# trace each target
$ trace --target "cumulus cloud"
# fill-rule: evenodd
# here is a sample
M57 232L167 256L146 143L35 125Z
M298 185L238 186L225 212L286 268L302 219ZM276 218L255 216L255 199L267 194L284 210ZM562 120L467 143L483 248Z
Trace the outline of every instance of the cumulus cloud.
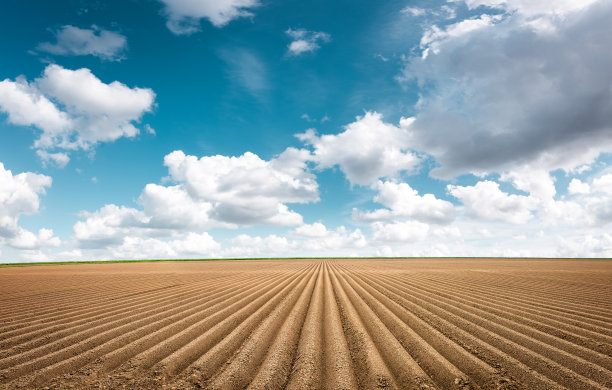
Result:
M353 209L353 219L361 221L387 221L404 218L409 218L428 223L445 224L452 222L455 216L455 211L454 206L450 202L436 198L433 194L428 194L420 195L406 183L397 183L389 181L378 181L375 187L379 193L374 197L374 201L383 205L388 208L366 212Z
M301 236L311 238L321 238L327 236L329 232L324 224L320 222L316 222L312 224L305 224L293 230L292 233Z
M89 29L83 29L69 25L65 25L55 31L56 43L45 42L38 45L37 50L57 55L91 55L99 57L106 60L119 60L123 57L123 53L127 47L127 41L126 37L117 32L106 30L94 25Z
M303 29L292 29L290 28L284 32L293 40L288 46L288 53L296 56L308 52L313 52L320 48L320 43L326 43L330 41L330 35L324 32L310 31Z
M18 249L34 249L46 246L60 246L60 240L53 235L53 231L49 229L40 229L37 235L19 226L19 219L21 215L30 215L39 211L40 195L44 195L47 188L51 186L52 181L51 177L30 172L19 173L15 175L9 170L5 169L4 165L0 162L0 242Z
M117 81L106 84L85 68L72 70L53 64L46 67L42 76L30 83L21 76L14 81L6 79L0 83L0 110L8 115L8 121L16 125L33 126L42 131L34 145L37 149L88 149L100 142L110 142L122 137L133 137L140 132L134 125L146 113L152 110L156 94L149 88L131 88ZM63 155L44 153L38 154L42 159L62 164L68 160Z
M605 174L593 180L593 189L596 191L602 192L607 194L612 195L612 174Z
M200 30L200 19L207 19L216 27L223 27L231 21L238 18L253 16L251 10L260 5L259 0L158 0L165 5L164 12L167 18L167 27L175 34L191 34Z
M313 161L321 168L329 168L338 165L351 184L368 185L376 183L379 178L391 178L396 176L401 172L413 172L420 159L410 150L410 134L408 128L412 120L402 118L398 126L383 122L381 114L374 112L367 112L363 117L357 117L356 121L346 126L344 132L334 135L318 135L311 129L302 134L296 135L300 140L313 147Z
M94 212L82 212L80 221L73 226L73 234L80 247L87 248L117 247L124 244L126 237L152 238L169 237L188 231L200 231L214 227L234 228L247 225L262 225L293 226L302 224L302 216L289 208L285 203L305 203L318 201L318 185L313 174L309 172L306 162L310 153L306 151L289 148L275 158L267 161L250 152L236 158L218 155L199 157L186 155L181 151L172 152L165 157L164 163L168 168L171 185L147 184L138 199L141 209L110 204Z
M517 0L513 1L468 1L469 6L489 5L509 11L497 16L486 14L442 28L432 28L423 36L424 56L410 60L403 73L405 80L415 80L424 87L418 107L419 113L411 128L414 135L412 148L432 154L441 165L432 171L432 175L447 178L469 172L498 172L511 169L515 166L529 164L549 171L560 168L568 170L591 162L601 153L612 149L612 74L608 71L612 66L612 56L608 55L607 37L612 34L612 4L605 1L534 2Z
M318 200L318 185L313 174L308 171L306 161L310 158L307 151L289 148L276 158L269 161L262 160L257 155L248 152L239 157L215 156L198 157L185 155L182 151L176 151L166 156L164 161L169 170L170 176L175 182L182 184L193 198L215 203L215 207L212 214L215 219L231 223L244 224L261 224L292 225L301 224L301 216L287 208L283 203L306 203Z
M14 81L7 79L0 82L0 111L7 114L9 122L16 125L29 126L34 126L42 130L43 134L50 136L70 132L74 125L72 118L66 113L62 111L52 102L37 88L36 83L29 84L23 77L19 77Z
M81 212L80 217L86 219L83 221L77 221L73 227L73 235L78 242L80 247L87 248L95 248L111 246L120 244L126 236L137 234L138 228L145 228L149 218L141 211L131 208L109 204L94 212Z
M467 210L467 214L473 217L485 219L498 219L517 224L527 223L532 217L532 213L533 205L529 197L521 195L511 194L504 193L499 187L499 183L487 180L478 182L475 186L468 186L448 185L447 190L451 195L459 199L465 206Z
M7 242L12 247L19 249L37 249L43 247L57 247L61 245L61 240L55 236L53 230L44 228L39 229L38 233L36 234L25 229L19 228L16 235Z
M590 187L588 183L585 183L578 179L574 178L573 178L569 184L568 189L568 193L572 195L577 194L588 194L590 191Z

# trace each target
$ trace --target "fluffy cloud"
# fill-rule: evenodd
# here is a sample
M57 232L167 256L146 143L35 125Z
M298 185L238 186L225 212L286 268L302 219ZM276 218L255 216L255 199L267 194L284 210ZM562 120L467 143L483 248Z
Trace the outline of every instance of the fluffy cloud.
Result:
M122 58L122 54L127 47L127 41L125 37L119 33L102 29L94 25L89 29L83 29L70 25L66 25L55 31L57 42L53 44L49 42L42 43L37 46L37 50L57 55L93 55L108 60L118 60Z
M570 238L558 237L558 248L556 256L563 257L603 257L608 258L612 257L612 235L605 233L596 235L590 234L576 238L574 237Z
M379 209L369 212L364 212L353 209L353 218L357 220L366 221L387 221L400 218L411 218L420 221L429 223L444 224L452 222L455 216L455 211L454 207L450 202L438 199L432 194L425 194L421 196L406 183L385 182L379 181L375 187L379 193L372 199L388 208L384 209Z
M593 180L593 189L596 191L602 192L607 194L612 195L612 174L605 174Z
M430 53L440 54L440 46L448 40L457 39L462 36L486 27L490 27L501 20L501 16L495 15L493 16L484 14L477 18L468 19L449 25L444 29L440 29L438 26L434 25L425 32L421 39L420 45L423 52L422 56L425 60Z
M39 230L37 235L31 232L22 228L19 228L15 236L8 241L8 244L12 247L19 249L35 249L43 247L57 247L61 245L61 240L57 237L54 236L53 230L43 228Z
M140 132L132 122L138 122L144 113L152 111L155 95L152 90L145 88L130 88L117 81L105 84L86 68L71 70L53 64L47 66L41 78L29 83L23 78L18 78L14 81L6 79L0 83L0 110L8 114L8 121L14 124L35 127L42 131L35 143L35 147L41 149L61 148L66 149L88 148L100 142L110 142L122 137L133 137ZM63 156L43 153L40 157L44 160L49 159L61 164L66 160Z
M73 235L80 247L89 248L120 247L127 237L143 238L170 237L189 231L200 231L214 227L233 228L246 225L266 225L289 226L302 225L302 216L288 208L285 203L305 203L318 201L318 185L314 176L308 170L306 162L309 155L307 151L289 148L271 161L262 160L256 155L248 152L239 157L215 156L198 157L186 155L181 151L172 152L165 157L164 161L174 185L147 184L137 200L142 209L113 205L106 205L93 213L83 212L80 220L73 226Z
M29 126L34 126L40 129L48 137L52 137L56 134L63 134L69 132L74 127L72 118L66 113L62 111L52 102L37 88L35 83L31 84L26 81L22 76L13 81L6 79L0 82L0 110L8 115L8 121L16 125Z
M39 208L40 200L39 196L44 194L47 187L51 186L52 180L49 176L26 172L13 175L11 171L4 168L4 164L0 163L0 242L19 249L33 249L45 246L60 246L60 240L53 235L53 231L49 229L41 229L35 234L19 226L18 222L21 215L28 215L36 213Z
M312 224L305 224L293 230L292 233L301 236L311 238L321 238L327 236L329 233L325 225L320 222L316 222Z
M164 12L167 17L167 27L175 34L191 34L200 30L200 19L208 19L215 27L222 27L231 21L238 18L252 16L250 9L257 7L260 1L254 0L160 0L165 6Z
M577 194L588 194L590 191L590 187L588 183L585 183L578 179L574 178L573 178L570 183L568 187L568 193L572 195Z
M126 237L137 234L142 234L139 230L145 228L150 218L141 211L131 208L111 204L104 206L100 209L92 213L86 212L81 212L80 216L86 220L76 222L73 228L73 235L78 241L80 247L87 248L97 248L111 246L121 244Z
M309 31L304 29L288 29L285 33L293 40L288 46L288 53L296 56L308 52L312 52L320 48L320 43L325 43L330 41L330 35L324 32Z
M351 184L368 185L376 183L379 178L388 177L394 177L403 171L413 172L420 159L409 149L410 134L408 130L411 119L401 119L399 127L383 122L381 113L369 112L362 117L357 117L356 121L346 126L344 131L336 135L325 135L317 136L313 129L296 136L301 140L313 147L313 159L320 168L328 168L338 165L344 173Z
M498 183L488 180L479 182L474 186L466 186L448 185L447 189L449 193L460 200L466 206L468 215L478 218L487 219L498 219L517 224L525 223L531 219L532 215L531 211L534 207L530 198L526 196L513 194L508 194L500 190Z
M600 153L612 150L612 74L608 71L612 66L612 56L608 55L607 37L612 35L612 4L605 1L534 2L517 0L513 1L468 1L469 6L488 5L508 10L501 16L485 15L426 32L422 42L427 55L412 59L404 71L404 77L425 86L418 106L419 112L411 128L414 134L412 148L432 154L441 165L431 173L439 177L450 177L469 172L498 172L511 169L517 165L530 164L549 171L559 168L568 170L594 160Z
M283 203L306 203L318 200L318 185L313 174L308 171L306 163L309 155L307 151L289 148L278 157L269 161L262 160L257 155L248 152L239 157L215 156L206 156L199 159L195 156L186 156L182 151L176 151L166 156L164 161L169 170L170 176L174 181L181 184L193 198L214 203L213 218L225 222L241 224L259 224L292 225L301 224L301 216L289 210Z

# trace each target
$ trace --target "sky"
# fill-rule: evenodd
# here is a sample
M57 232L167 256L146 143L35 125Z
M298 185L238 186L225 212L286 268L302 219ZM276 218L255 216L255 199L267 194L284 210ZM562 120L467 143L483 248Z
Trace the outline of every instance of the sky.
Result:
M612 23L612 2L605 0L475 0L423 1L135 0L81 1L7 0L0 8L0 262L186 258L317 256L465 256L612 257Z

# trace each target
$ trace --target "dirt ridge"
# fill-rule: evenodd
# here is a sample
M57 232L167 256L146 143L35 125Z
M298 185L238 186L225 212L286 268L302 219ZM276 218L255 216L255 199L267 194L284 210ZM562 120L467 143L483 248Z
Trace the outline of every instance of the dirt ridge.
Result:
M0 268L0 389L69 388L195 389L393 389L612 389L612 275L612 261L529 259L290 259L274 260L101 264Z

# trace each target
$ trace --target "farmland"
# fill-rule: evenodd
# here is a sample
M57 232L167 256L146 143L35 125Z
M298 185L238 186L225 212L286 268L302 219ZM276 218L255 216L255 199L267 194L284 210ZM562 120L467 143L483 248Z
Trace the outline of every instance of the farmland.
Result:
M0 268L0 388L141 388L362 389L387 388L410 389L599 389L612 387L612 260L511 259L298 259L274 260L84 264Z

